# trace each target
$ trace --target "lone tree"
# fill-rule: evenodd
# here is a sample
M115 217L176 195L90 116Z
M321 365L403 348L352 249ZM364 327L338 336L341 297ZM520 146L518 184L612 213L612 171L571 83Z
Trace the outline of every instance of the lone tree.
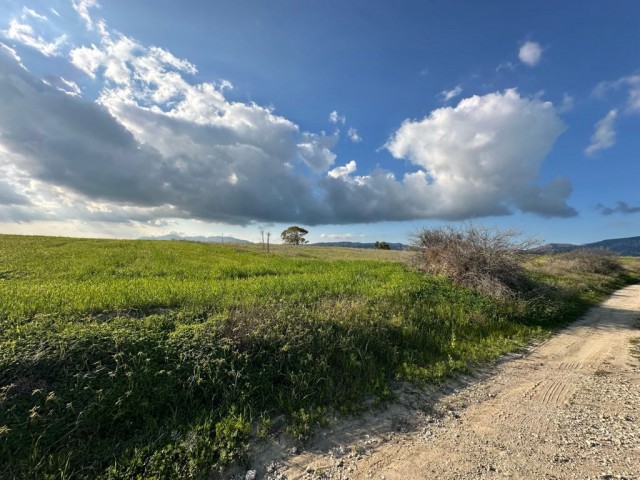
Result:
M280 234L282 239L285 244L296 245L304 244L309 242L303 237L310 232L303 228L296 226L290 226Z
M381 241L383 242L377 241L375 243L375 248L377 249L386 250L390 250L390 246L387 242Z

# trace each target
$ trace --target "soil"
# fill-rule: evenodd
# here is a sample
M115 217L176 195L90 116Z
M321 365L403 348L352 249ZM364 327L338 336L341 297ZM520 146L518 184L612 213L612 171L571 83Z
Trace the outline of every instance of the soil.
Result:
M258 479L282 480L307 479L468 479L485 478L566 479L640 479L640 361L633 353L631 340L640 337L640 284L621 289L581 319L544 342L530 348L526 352L508 356L493 366L427 392L404 385L399 392L399 400L391 406L355 419L336 419L334 425L321 431L302 450L277 438L254 453L251 473Z

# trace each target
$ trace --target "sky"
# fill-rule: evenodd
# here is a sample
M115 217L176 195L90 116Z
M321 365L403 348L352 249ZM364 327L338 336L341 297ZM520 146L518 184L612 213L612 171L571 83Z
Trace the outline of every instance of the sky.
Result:
M405 242L417 229L469 222L516 230L545 242L583 243L640 234L640 2L580 0L555 1L389 0L238 0L184 1L80 0L26 1L0 0L0 233L120 238L167 235L225 235L258 242L261 229L278 236L290 224L307 228L309 241Z

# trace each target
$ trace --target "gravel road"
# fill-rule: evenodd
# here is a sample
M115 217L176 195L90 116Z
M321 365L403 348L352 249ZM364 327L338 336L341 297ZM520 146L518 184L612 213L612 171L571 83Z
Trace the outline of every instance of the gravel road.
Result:
M577 322L525 353L506 358L490 370L462 378L444 388L424 393L405 388L397 404L359 419L338 421L332 428L323 431L301 452L279 444L261 452L256 477L274 480L315 479L461 479L492 478L561 479L640 479L640 361L632 355L632 339L640 337L640 284L620 290Z

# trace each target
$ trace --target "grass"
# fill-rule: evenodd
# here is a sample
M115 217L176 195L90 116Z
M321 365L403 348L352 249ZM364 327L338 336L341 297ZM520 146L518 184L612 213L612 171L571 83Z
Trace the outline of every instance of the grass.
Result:
M232 462L242 461L251 439L272 434L284 414L288 434L303 441L329 411L358 412L366 399L390 400L394 380L435 383L519 347L571 320L611 290L638 278L632 273L617 277L548 273L537 259L530 268L532 277L546 286L535 300L497 300L457 286L443 278L418 273L406 266L406 252L275 246L267 256L256 246L218 245L183 242L126 241L10 236L0 236L0 478L207 478Z

